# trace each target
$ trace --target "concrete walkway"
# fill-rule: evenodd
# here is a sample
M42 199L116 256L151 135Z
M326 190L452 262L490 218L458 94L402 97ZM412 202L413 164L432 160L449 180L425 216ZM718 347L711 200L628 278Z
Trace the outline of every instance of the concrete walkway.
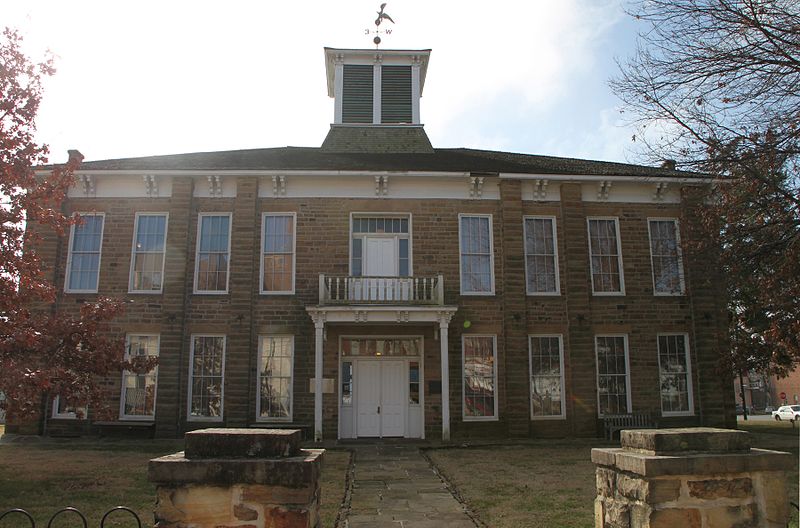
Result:
M344 525L348 528L475 528L476 524L467 516L461 504L455 499L432 469L417 447L389 445L371 445L355 447L353 487L349 514Z

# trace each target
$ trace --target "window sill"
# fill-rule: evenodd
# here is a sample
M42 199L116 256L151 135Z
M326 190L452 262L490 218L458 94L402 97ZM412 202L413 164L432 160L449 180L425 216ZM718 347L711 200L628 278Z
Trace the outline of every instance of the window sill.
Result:
M465 422L495 422L499 421L499 418L495 416L491 416L493 417L462 417L462 421Z
M533 421L565 421L567 416L563 415L561 416L539 416L531 417L530 420Z

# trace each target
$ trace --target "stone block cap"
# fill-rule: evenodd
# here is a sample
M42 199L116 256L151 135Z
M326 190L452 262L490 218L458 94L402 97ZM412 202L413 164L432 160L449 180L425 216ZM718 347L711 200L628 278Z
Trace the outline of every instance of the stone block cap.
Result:
M247 429L225 428L211 428L185 433L185 458L190 459L217 458L268 458L297 456L300 452L301 431L290 429Z
M636 451L651 455L669 455L693 453L746 453L750 451L751 445L751 437L749 432L727 429L699 427L701 428L692 428L622 430L621 435L621 446L623 450Z

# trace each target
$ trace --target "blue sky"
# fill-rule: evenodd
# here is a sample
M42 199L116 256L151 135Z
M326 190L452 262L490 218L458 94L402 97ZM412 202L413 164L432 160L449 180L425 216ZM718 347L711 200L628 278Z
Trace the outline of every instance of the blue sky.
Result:
M48 81L38 123L40 141L50 144L53 162L64 161L68 148L78 148L89 160L184 152L284 146L319 146L332 120L333 102L326 93L323 47L373 47L363 30L372 27L380 1L361 0L284 2L262 0L137 2L30 0L4 6L3 23L20 29L31 55L40 57L46 48L56 53L57 75ZM382 48L433 48L422 103L422 120L434 146L479 148L618 161L636 161L631 128L623 126L617 100L606 84L616 71L614 59L633 53L637 24L624 14L621 0L603 0L434 2L430 0L389 0L386 10L396 22Z

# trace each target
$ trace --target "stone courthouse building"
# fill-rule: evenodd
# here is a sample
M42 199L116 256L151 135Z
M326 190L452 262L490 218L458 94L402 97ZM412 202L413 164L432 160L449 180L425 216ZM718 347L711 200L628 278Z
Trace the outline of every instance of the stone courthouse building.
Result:
M81 418L69 401L51 401L39 426L50 434L118 430L169 437L203 427L297 427L315 439L597 436L605 414L649 412L663 425L731 425L733 404L732 383L717 370L718 358L726 349L726 319L715 267L686 250L700 193L710 182L702 176L673 169L462 148L433 148L421 124L420 106L431 50L325 49L325 53L328 95L334 99L334 121L322 146L195 153L83 162L64 207L84 220L66 236L46 241L44 249L58 289L57 310L72 310L102 294L128 300L127 312L114 322L114 330L127 337L128 353L159 356L157 372L106 379L117 419L107 423Z

